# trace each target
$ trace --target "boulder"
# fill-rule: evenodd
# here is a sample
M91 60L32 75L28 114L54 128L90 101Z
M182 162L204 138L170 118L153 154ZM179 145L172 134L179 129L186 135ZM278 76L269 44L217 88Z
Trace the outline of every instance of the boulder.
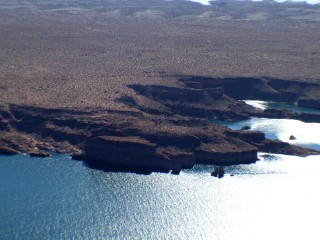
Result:
M296 140L296 137L293 135L292 134L289 138L289 140Z

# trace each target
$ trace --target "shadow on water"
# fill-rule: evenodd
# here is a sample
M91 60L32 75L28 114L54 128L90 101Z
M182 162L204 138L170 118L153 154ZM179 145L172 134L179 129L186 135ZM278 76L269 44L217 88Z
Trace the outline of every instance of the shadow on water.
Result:
M153 173L162 173L167 174L169 173L173 175L180 175L180 170L179 172L161 169L157 168L151 168L131 166L127 166L111 164L92 162L83 161L83 165L91 169L103 171L109 173L132 173L140 175L150 175ZM251 165L255 166L256 160L255 162L251 162L240 164L225 164L219 165L197 164L190 168L182 169L182 172L189 174L206 174L220 178L224 176L226 172L233 176L232 172L228 171L231 169L238 168L252 168ZM216 176L212 172L217 172Z
M150 175L150 174L155 172L160 173L168 173L171 171L167 170L167 171L155 168L138 167L134 166L127 166L111 164L102 163L92 162L88 162L84 161L83 164L85 166L91 169L105 171L105 172L120 173L133 173L141 175Z
M261 154L260 156L264 161L268 162L277 161L281 159L280 157L272 154L266 153L265 154Z

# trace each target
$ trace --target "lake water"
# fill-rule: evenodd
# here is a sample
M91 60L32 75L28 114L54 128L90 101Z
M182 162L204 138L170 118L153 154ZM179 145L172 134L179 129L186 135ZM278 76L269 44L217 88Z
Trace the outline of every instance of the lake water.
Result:
M280 140L291 144L314 149L320 151L320 123L306 123L298 120L288 119L278 119L256 118L252 118L248 120L231 122L215 121L216 123L227 126L234 130L238 130L246 126L250 126L251 130L260 131L265 133L267 138L275 140ZM253 106L261 109L274 108L286 108L298 113L305 112L316 114L320 114L320 110L317 109L298 107L292 104L275 102L256 101L250 100L243 101ZM296 138L294 140L290 140L290 136L294 136Z
M213 121L219 124L224 125L234 130L238 130L246 126L250 126L251 130L260 131L265 133L267 138L275 140L280 140L291 144L300 146L308 148L312 148L320 151L320 123L305 123L301 121L297 120L279 119L255 118L251 118L250 120L231 122ZM296 140L290 140L290 136L294 136Z
M225 178L219 179L209 176L214 167L206 165L199 165L189 170L184 170L178 175L155 173L148 175L118 172L107 172L89 168L79 161L71 160L68 155L56 154L44 159L30 157L25 155L5 156L0 155L0 240L24 239L152 239L197 239L242 240L299 239L320 240L319 222L320 214L320 191L318 185L320 181L320 155L303 158L283 155L259 153L260 160L256 164L229 166L225 168ZM294 120L272 120L266 124L267 119L252 119L247 123L254 129L265 131L269 137L288 139L288 134L293 134L307 146L319 149L319 125L302 125ZM230 127L239 128L243 122L239 122Z
M320 4L320 0L289 0L289 2L305 2L309 4ZM188 1L196 2L200 3L204 5L210 5L210 1L212 0L190 0ZM274 0L275 2L279 2L279 3L288 1L286 0ZM253 1L264 1L262 0L250 0ZM234 0L237 1L242 1L240 0Z
M41 159L21 155L13 156L0 156L0 239L132 239L261 239L304 239L313 240L320 239L319 225L320 207L320 197L318 184L320 180L320 156L302 158L277 155L264 157L256 164L226 167L225 178L219 179L210 176L213 167L205 165L197 166L193 169L182 171L180 175L153 173L149 175L140 175L132 173L114 173L90 169L81 162L71 160L69 156L54 154L51 158Z
M320 113L319 109L304 107L300 107L296 105L291 103L281 102L264 101L256 100L243 100L245 103L252 106L263 110L268 109L290 109L290 111L297 113L303 113L320 114Z

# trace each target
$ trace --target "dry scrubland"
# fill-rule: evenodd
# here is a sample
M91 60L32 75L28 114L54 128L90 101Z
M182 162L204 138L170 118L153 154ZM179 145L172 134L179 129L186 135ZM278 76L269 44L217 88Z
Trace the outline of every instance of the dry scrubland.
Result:
M232 120L247 119L251 117L287 118L320 122L319 115L294 113L284 110L258 110L237 99L255 99L285 101L305 106L320 107L320 6L310 6L302 4L290 4L235 2L227 1L208 6L182 1L119 1L66 0L62 1L0 1L0 153L10 154L25 152L35 156L49 156L48 150L71 153L75 159L101 163L105 166L111 163L133 167L144 167L179 172L181 168L190 167L197 163L228 164L253 162L257 160L257 151L305 156L317 152L266 139L263 133L243 130L235 131L210 123L207 119Z
M162 1L49 1L9 1L1 0L0 8L0 103L39 106L47 108L90 109L127 109L126 105L119 103L118 98L124 95L132 96L137 94L126 85L131 84L155 84L171 86L179 86L176 75L191 76L195 75L220 77L265 76L283 79L296 79L318 82L320 77L320 6L310 6L301 4L239 3L230 2L207 6L181 1L166 2Z

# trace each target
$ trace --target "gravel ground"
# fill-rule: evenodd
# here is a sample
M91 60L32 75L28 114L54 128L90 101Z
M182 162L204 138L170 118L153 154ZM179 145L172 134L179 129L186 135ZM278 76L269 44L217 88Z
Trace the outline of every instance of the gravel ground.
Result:
M2 0L0 6L0 105L13 104L49 108L61 108L85 110L92 109L130 110L117 99L122 96L128 96L137 94L126 85L130 84L153 84L179 87L178 76L188 76L237 77L246 76L257 77L264 76L283 79L296 79L312 82L320 82L320 6L311 6L302 4L240 3L229 2L225 5L203 6L194 3L179 1L74 1L10 1Z

